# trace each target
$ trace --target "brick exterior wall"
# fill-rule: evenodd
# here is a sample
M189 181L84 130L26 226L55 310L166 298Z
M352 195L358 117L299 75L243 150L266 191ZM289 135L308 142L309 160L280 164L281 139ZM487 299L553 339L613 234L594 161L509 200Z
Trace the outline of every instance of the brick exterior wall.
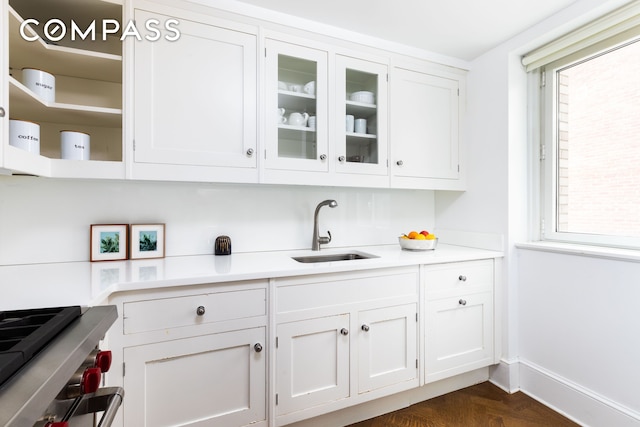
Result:
M558 231L632 236L640 238L640 42L638 42L562 71L559 76L558 131L559 135L558 194Z

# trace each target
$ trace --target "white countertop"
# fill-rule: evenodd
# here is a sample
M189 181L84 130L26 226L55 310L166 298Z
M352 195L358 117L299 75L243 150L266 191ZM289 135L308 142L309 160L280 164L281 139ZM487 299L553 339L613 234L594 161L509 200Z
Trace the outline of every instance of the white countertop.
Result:
M404 251L397 245L392 245L323 249L319 253L310 250L239 253L226 256L202 255L140 260L97 262L81 262L8 266L0 267L0 310L73 305L99 305L107 302L109 295L116 292L177 286L294 276L413 265L442 263L502 257L502 252L459 246L439 244L435 251ZM317 263L301 263L294 260L290 256L331 254L355 251L370 254L377 258Z

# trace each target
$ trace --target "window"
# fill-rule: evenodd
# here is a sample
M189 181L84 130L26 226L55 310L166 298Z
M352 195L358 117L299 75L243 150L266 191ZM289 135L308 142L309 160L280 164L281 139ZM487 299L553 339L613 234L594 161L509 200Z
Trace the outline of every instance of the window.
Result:
M540 111L541 240L559 241L640 249L640 31L638 25L618 29L615 24L608 29L613 30L614 36L589 42L587 36L580 48L566 50L553 48L553 54L536 67L532 75L541 80ZM636 16L637 11L626 15Z

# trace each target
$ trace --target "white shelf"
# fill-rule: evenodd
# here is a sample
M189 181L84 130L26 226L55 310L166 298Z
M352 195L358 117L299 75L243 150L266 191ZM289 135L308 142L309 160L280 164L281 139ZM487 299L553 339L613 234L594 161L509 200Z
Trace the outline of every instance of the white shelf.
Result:
M283 124L279 124L277 128L289 131L297 131L310 132L314 132L314 134L316 130L312 128L303 126L295 126Z
M29 89L12 77L9 77L10 97L10 119L22 119L37 122L47 122L93 126L110 127L122 127L122 110L118 109L80 105L46 102L41 100Z

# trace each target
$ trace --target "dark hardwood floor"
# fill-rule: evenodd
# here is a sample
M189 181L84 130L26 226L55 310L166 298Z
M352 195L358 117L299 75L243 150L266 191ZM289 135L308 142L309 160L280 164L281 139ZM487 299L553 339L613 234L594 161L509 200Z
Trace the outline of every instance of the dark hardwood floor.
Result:
M536 427L540 426L559 427L574 427L578 425L521 392L509 394L489 382L485 382L464 389L425 401L397 411L351 425L350 427Z

